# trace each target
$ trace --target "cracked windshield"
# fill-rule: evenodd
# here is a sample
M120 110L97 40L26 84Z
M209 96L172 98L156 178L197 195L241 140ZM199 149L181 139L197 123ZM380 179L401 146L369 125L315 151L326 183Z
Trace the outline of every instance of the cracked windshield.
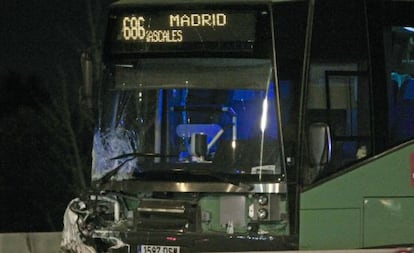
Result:
M132 64L114 65L106 79L109 86L101 114L99 127L95 133L93 155L93 179L97 180L109 172L117 170L113 178L118 180L129 179L150 173L154 174L157 180L166 180L174 173L194 173L201 170L216 174L231 174L260 181L263 175L281 174L276 111L276 99L271 62L265 59L215 58L160 58L158 59L142 59Z

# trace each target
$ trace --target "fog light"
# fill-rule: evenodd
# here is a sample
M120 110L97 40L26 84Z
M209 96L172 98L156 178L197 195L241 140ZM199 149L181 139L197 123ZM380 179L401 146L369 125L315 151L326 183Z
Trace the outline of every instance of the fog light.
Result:
M267 209L263 208L260 208L257 212L257 214L258 218L262 220L267 218L268 217L268 213Z

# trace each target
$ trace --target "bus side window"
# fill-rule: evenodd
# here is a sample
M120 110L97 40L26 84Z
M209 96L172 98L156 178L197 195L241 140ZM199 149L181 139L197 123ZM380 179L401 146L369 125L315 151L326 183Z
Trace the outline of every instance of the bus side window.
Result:
M309 74L307 82L306 127L316 122L322 122L328 124L331 130L332 138L332 158L321 175L317 175L318 179L345 169L359 160L372 155L372 148L371 115L370 82L368 64L367 32L365 28L366 19L362 1L337 1L321 0L315 2L315 13L312 30L312 40L310 52ZM310 182L315 180L304 176L304 180ZM311 161L306 161L311 168Z
M390 114L391 128L391 134L393 142L398 143L409 140L414 137L414 79L410 78L404 79L399 87L397 94L397 98L394 102L394 108L395 115L391 118Z

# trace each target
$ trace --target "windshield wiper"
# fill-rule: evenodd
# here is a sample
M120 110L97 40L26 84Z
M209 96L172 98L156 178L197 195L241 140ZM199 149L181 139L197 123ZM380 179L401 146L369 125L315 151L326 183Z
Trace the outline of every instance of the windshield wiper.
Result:
M108 182L112 177L116 175L125 164L137 158L160 158L177 157L177 155L167 155L156 153L146 153L134 152L120 155L112 158L109 160L116 160L121 159L128 158L121 163L115 168L105 174L97 181L95 186L98 187L102 186ZM224 176L214 171L207 169L203 169L197 168L199 169L184 170L186 169L179 169L171 170L171 172L176 173L182 173L184 172L190 175L197 176L208 176L220 180L221 182L228 183L237 187L243 188L249 191L255 187L252 185L243 183L239 181L233 180L226 176ZM151 173L151 171L147 171L143 173Z
M134 153L129 153L110 158L110 160L117 160L130 157L130 158L125 160L116 167L102 176L96 183L95 187L99 187L105 184L115 175L116 175L125 164L137 158L161 158L172 157L176 157L176 155L165 155L157 153L148 153L132 152Z
M110 159L111 160L116 160L129 157L136 158L142 157L147 158L162 158L177 157L177 155L166 155L158 153L146 153L138 152L134 152L132 153L128 153L117 156Z

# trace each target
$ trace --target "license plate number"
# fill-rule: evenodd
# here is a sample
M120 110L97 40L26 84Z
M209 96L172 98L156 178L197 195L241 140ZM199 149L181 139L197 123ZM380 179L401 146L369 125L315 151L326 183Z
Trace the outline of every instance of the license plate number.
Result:
M176 246L170 246L152 245L142 245L138 246L138 253L180 253L180 247Z

